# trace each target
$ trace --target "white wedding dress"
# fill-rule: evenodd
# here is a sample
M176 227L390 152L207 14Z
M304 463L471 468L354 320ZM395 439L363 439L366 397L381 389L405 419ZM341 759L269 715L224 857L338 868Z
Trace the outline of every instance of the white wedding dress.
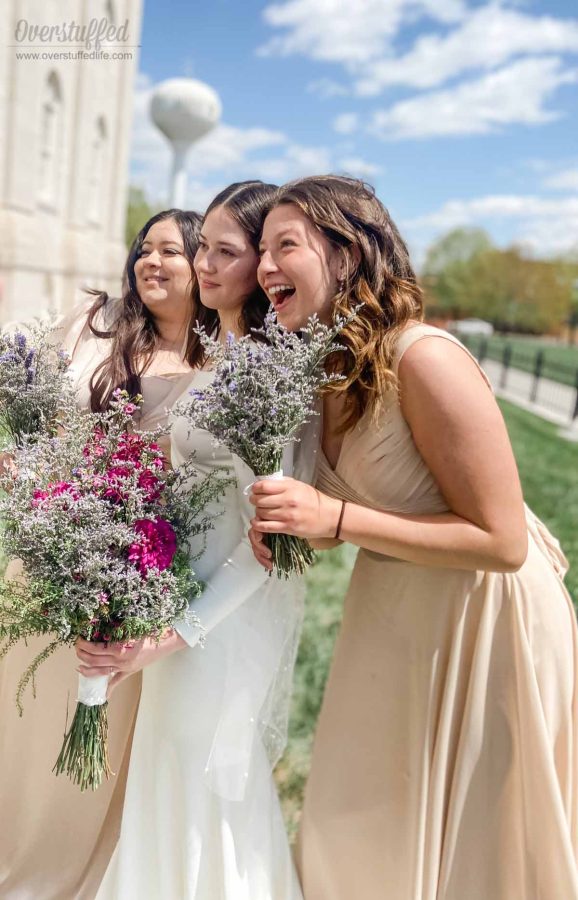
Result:
M255 479L250 470L224 448L214 446L210 433L190 429L184 417L174 421L171 437L172 464L178 466L192 451L201 474L220 466L238 480L213 507L222 511L206 536L204 551L191 565L207 586L193 606L207 632L205 647L198 645L199 630L183 622L177 628L190 646L146 668L132 748L120 838L95 900L300 900L301 896L271 770L284 744L290 684L302 613L302 586L268 577L254 559L246 534L253 510L242 490ZM199 370L190 385L203 388L212 374Z

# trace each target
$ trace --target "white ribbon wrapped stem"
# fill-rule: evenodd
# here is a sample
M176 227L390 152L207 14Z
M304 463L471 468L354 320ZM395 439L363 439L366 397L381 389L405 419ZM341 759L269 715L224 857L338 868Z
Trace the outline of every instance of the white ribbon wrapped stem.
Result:
M254 481L252 482L244 488L243 493L246 497L250 494L255 483L262 480L279 480L285 477L282 468L273 473L268 475L256 475Z
M107 691L110 675L87 677L79 674L77 701L87 706L95 706L104 705L107 701Z

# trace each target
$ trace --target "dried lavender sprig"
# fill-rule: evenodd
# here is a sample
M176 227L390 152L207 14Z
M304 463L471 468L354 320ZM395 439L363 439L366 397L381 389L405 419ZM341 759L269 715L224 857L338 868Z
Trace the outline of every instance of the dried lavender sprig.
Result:
M55 425L59 411L75 391L68 375L69 356L63 350L59 350L54 344L51 325L37 323L28 327L29 335L18 330L12 334L0 332L0 431L8 441L19 446L26 440L33 441L41 430Z
M292 333L279 324L273 311L267 315L263 328L256 332L265 339L262 344L249 335L236 340L230 334L224 344L208 336L203 329L198 329L204 348L213 361L214 379L205 389L191 391L192 400L182 405L175 412L185 416L193 427L202 428L211 432L216 443L221 443L238 456L258 475L272 474L279 469L284 447L299 439L299 431L306 422L317 413L315 405L319 390L340 377L326 373L324 365L328 355L344 349L335 339L346 323L357 313L356 309L348 319L340 318L330 327L321 323L316 315L311 317L300 333ZM269 536L269 542L274 554L275 568L279 576L303 572L313 559L311 547L302 539L287 535L279 542L276 536Z

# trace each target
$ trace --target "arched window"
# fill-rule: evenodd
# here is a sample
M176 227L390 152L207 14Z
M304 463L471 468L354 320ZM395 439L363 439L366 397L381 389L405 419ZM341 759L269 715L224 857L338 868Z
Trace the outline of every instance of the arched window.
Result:
M96 121L93 133L91 146L90 163L88 174L88 201L87 205L88 221L94 225L101 225L103 221L103 215L105 211L107 160L107 129L105 119L101 116Z
M63 110L62 93L59 79L56 73L52 72L46 80L41 108L39 166L39 200L44 204L56 206L60 185L63 123Z

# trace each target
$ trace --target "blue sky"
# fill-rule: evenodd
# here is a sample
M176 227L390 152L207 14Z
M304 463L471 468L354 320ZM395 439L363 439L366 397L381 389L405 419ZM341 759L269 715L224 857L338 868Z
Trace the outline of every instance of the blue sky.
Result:
M218 92L224 109L220 125L193 147L188 159L188 206L202 210L217 191L232 181L256 177L277 182L330 170L365 177L391 211L419 262L430 242L456 225L481 225L502 246L515 241L537 256L559 253L578 247L578 17L572 0L517 0L498 2L463 0L222 0L175 0L165 7L157 0L145 0L132 141L131 183L142 186L152 202L166 201L170 162L169 145L151 123L147 113L151 88L167 78L188 76L206 82Z

